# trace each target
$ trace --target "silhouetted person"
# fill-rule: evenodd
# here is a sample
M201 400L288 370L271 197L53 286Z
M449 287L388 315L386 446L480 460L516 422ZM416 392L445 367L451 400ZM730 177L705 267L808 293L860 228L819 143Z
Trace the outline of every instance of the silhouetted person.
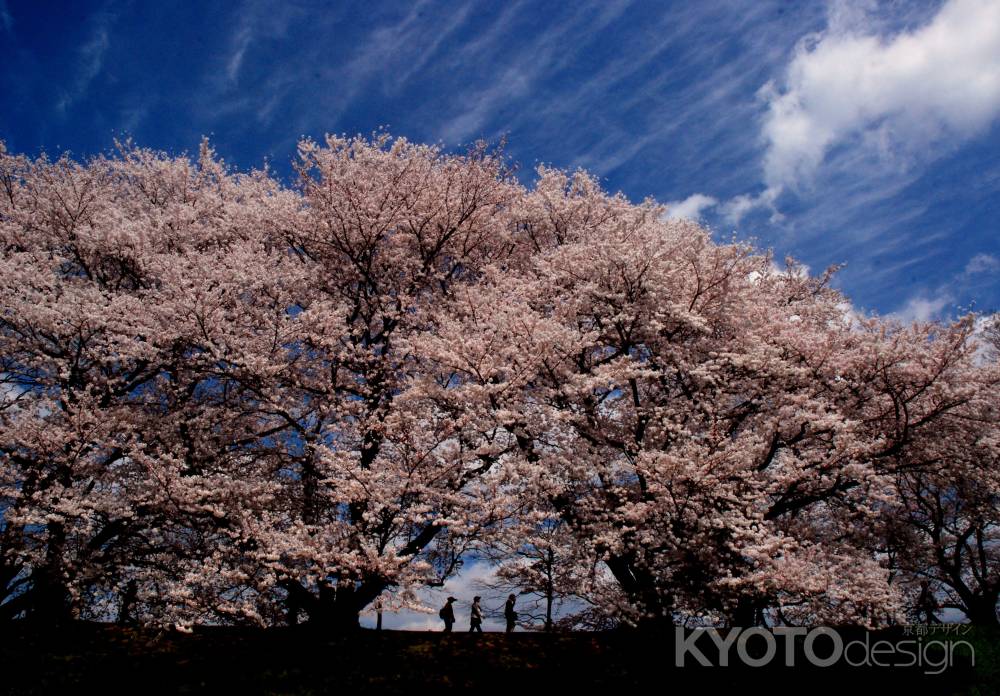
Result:
M452 605L457 599L453 597L449 597L446 603L439 613L440 618L444 621L445 625L444 632L452 632L452 628L455 621L455 613Z
M504 616L506 620L506 632L509 633L514 631L515 625L517 618L517 614L514 609L516 598L514 594L510 594L506 602L504 610Z
M470 627L469 632L477 632L482 633L482 630L481 626L483 618L482 610L480 604L481 596L475 596L471 607L470 622Z
M919 619L921 613L925 615L927 625L941 623L934 613L938 607L938 603L934 595L933 591L931 591L929 581L923 580L921 583L921 592L918 599L917 605L917 615Z
M137 584L135 580L130 580L127 584L120 606L116 622L120 625L126 625L134 623L131 613L132 607L136 601L138 592L137 589Z

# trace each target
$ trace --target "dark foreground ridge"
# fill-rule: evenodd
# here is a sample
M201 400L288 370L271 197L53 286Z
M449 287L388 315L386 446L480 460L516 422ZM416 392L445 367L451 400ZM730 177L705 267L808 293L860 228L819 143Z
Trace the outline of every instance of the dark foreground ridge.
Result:
M976 645L977 664L974 670L964 660L937 676L916 669L847 667L784 667L779 659L765 667L675 667L674 634L653 635L630 632L557 634L489 633L481 635L359 630L348 635L332 635L303 627L260 630L222 627L204 628L185 634L75 622L57 632L37 630L17 622L6 629L0 644L0 662L4 667L4 694L77 693L82 686L110 693L248 693L252 694L399 693L475 688L490 692L566 694L566 688L583 689L585 693L623 693L640 688L652 693L705 693L704 687L739 689L738 693L803 693L821 686L857 687L860 693L898 694L908 687L921 694L997 694L998 634L977 630L963 637ZM900 632L878 634L899 641Z

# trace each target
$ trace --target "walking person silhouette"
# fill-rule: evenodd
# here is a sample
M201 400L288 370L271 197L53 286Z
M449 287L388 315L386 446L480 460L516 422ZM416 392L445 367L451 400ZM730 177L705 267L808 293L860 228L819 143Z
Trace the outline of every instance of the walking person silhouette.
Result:
M439 616L444 622L445 624L444 633L452 632L452 628L455 621L455 616L453 604L457 599L449 596L446 603L439 612Z
M481 627L483 618L482 610L480 604L481 596L475 596L471 607L470 620L470 626L469 633L476 632L482 633L483 632Z
M514 594L510 594L506 602L504 610L504 616L506 620L506 633L514 632L515 625L517 618L517 614L514 609L516 598Z

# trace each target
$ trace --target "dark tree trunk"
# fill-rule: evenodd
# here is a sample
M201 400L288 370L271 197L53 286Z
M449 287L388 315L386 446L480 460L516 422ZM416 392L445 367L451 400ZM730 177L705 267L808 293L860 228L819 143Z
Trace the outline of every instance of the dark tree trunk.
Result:
M72 619L72 614L70 594L62 576L62 556L66 538L64 526L58 522L50 522L48 526L49 538L45 561L33 574L32 581L30 607L28 617L34 622L45 625L60 625Z
M289 623L292 623L292 612L294 607L296 619L299 611L304 611L308 615L307 623L312 626L336 632L348 632L359 628L360 613L379 596L386 586L383 580L371 579L355 585L342 585L338 587L331 583L320 583L318 594L313 593L294 580L289 580L282 584L287 593L286 606L288 613Z
M549 547L546 557L546 561L547 583L545 589L546 613L544 630L547 632L553 632L553 623L552 612L553 608L555 591L554 570L554 551Z
M26 615L30 615L33 597L31 591L25 591L0 605L0 622L9 621L14 619L19 616L22 612Z
M552 608L553 604L553 594L551 590L546 593L546 615L544 629L547 632L552 632L553 630Z
M23 609L17 607L23 607L24 600L14 604L20 597L17 593L21 583L17 579L23 568L21 564L10 564L0 561L0 620L6 620L17 615Z
M659 614L642 618L639 622L637 627L639 631L644 633L659 634L665 634L673 630L675 625L673 618L670 614Z
M624 591L631 604L642 611L643 617L639 622L638 627L642 631L659 632L672 629L673 624L672 610L673 606L673 597L658 586L652 574L633 563L631 558L624 556L611 556L605 562Z
M298 623L298 619L301 606L299 598L290 591L285 603L286 611L286 621L289 626L296 626Z
M978 626L996 627L1000 626L1000 621L998 618L996 608L997 601L995 597L978 597L969 603L966 612L971 623Z
M741 598L736 607L731 613L730 618L730 623L732 627L748 628L762 625L764 623L763 614L763 608L751 599L747 598Z

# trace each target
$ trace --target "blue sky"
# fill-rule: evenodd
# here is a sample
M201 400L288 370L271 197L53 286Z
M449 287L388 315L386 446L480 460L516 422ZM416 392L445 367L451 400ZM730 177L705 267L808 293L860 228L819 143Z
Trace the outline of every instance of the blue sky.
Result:
M6 63L0 74L0 136L14 152L62 151L84 156L108 149L116 136L131 135L138 144L174 152L195 151L201 135L209 135L221 155L241 169L260 165L266 157L278 172L288 176L298 137L389 128L392 133L454 149L477 138L508 136L510 155L521 164L526 181L537 163L586 168L637 202L647 196L675 204L674 214L700 217L720 238L752 238L780 258L790 253L817 272L833 263L847 263L835 281L860 308L909 318L946 317L968 308L1000 310L1000 0L789 2L763 0L675 2L340 3L303 0L171 3L0 0L0 38Z

